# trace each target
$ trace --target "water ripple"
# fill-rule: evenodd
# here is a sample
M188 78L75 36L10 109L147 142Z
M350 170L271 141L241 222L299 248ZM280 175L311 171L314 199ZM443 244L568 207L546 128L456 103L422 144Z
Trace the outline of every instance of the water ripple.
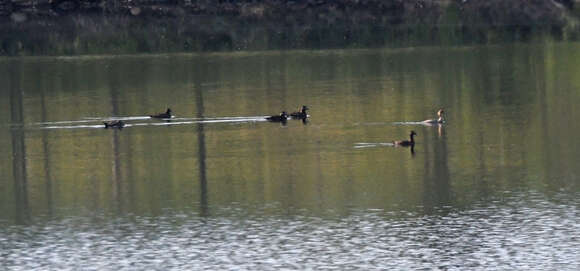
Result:
M148 217L122 218L95 223L88 218L72 218L41 225L33 225L25 227L13 226L0 229L1 265L10 270L58 269L63 270L261 270L302 270L306 269L353 270L383 270L387 269L410 270L424 269L477 270L578 270L580 266L580 219L578 207L534 200L511 203L503 206L493 205L442 214L415 216L387 213L377 210L360 210L346 217L326 218L303 216L282 217L240 216L235 215L205 218L192 214L182 214L163 217Z

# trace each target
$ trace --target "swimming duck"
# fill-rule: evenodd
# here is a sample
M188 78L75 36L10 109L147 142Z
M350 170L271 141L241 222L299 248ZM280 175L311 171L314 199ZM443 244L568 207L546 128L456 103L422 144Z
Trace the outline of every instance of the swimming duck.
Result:
M169 108L168 107L165 113L161 113L154 115L150 115L151 118L159 118L161 119L172 118L172 114L171 116L172 110Z
M444 118L443 117L444 111L442 108L437 111L438 119L424 120L423 123L430 124L440 124L445 122Z
M414 136L418 134L415 133L415 131L411 131L410 134L410 140L394 141L393 144L397 146L414 146Z
M280 113L280 115L271 116L266 118L268 121L275 122L286 122L288 117L287 113L284 111Z
M306 119L308 116L306 112L306 111L310 109L307 106L303 105L301 109L297 112L294 112L290 114L291 117L297 119Z
M105 128L118 128L120 129L124 127L125 125L125 123L121 120L113 120L115 121L103 122L103 123L105 126Z

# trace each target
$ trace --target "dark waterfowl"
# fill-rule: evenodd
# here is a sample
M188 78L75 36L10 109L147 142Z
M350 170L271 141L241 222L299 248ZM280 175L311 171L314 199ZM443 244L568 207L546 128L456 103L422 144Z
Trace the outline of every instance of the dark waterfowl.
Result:
M172 114L171 116L172 110L169 108L168 107L165 113L161 113L154 115L150 115L151 118L158 118L163 119L172 118Z
M301 109L299 111L291 113L290 116L295 119L305 119L308 117L307 112L309 109L307 106L303 105Z
M406 146L404 147L410 146L414 146L415 142L414 141L414 136L418 134L415 133L415 131L411 131L410 134L410 140L394 141L393 144L397 146Z
M440 124L445 122L443 115L444 114L444 110L442 108L437 111L438 119L432 119L423 121L423 123L428 124Z
M284 111L280 113L280 115L271 116L266 118L268 121L275 122L286 122L288 118L288 116L286 112Z
M124 127L125 125L125 123L123 121L119 120L113 120L115 121L103 122L103 123L105 126L105 128L119 128L119 129Z

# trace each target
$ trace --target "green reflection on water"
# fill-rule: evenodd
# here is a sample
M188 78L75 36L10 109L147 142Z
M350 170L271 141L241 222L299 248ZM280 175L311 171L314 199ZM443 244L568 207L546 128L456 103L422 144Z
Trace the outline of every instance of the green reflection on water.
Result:
M578 192L578 144L574 136L580 129L577 123L580 79L576 75L579 45L574 42L450 48L415 48L391 50L344 50L261 52L254 53L58 58L17 58L0 60L0 81L2 85L0 124L3 128L0 134L1 165L0 176L0 221L22 223L41 216L74 216L95 213L153 215L175 211L191 211L209 217L223 208L239 207L250 210L275 213L290 214L304 211L320 215L331 213L345 214L354 209L410 210L427 214L444 208L463 209L476 202L502 199L504 194L524 190L537 190L547 194ZM192 122L181 124L145 119L128 120L130 126L122 130L80 127L78 123L69 123L71 129L46 129L46 122L87 120L89 126L101 124L101 119L116 116L145 116L171 107L178 118L252 117L276 114L282 110L292 111L303 104L311 108L311 120L306 124L292 120L286 125L260 121L212 123ZM419 133L414 155L407 149L381 146L357 149L355 143L383 143L405 138L411 128ZM440 127L394 124L432 118L439 107L446 107L448 123Z

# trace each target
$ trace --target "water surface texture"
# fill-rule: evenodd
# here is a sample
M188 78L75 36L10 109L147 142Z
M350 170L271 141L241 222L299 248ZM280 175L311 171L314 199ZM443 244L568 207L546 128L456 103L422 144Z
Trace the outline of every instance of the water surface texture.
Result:
M292 51L184 55L0 58L0 269L15 270L285 270L324 269L353 270L526 270L580 270L580 147L576 135L580 133L580 43L542 43L446 48ZM298 110L303 104L311 108L309 121L266 122L265 116ZM418 121L436 118L436 111L442 107L447 112L445 125L424 125ZM414 149L393 146L391 141L407 139L411 129L417 133ZM175 117L169 120L152 119L147 116L172 108ZM104 129L103 121L124 120L124 129Z

